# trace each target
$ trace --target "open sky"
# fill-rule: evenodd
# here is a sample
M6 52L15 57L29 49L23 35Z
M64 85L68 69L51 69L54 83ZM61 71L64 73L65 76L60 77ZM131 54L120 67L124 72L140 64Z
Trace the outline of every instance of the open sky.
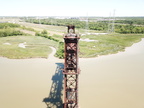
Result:
M113 15L115 9L115 16L144 16L144 0L0 0L0 16L88 16L105 16L107 17L111 15L109 14Z

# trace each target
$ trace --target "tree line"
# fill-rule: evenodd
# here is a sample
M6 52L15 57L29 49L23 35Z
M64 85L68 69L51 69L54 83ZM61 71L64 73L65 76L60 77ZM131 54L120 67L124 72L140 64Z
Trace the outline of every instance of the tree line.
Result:
M2 29L13 28L20 27L20 25L19 24L7 23L0 23L0 29Z
M0 37L4 37L11 36L23 35L24 33L18 30L17 30L13 28L17 28L21 26L19 24L7 23L0 23Z
M108 26L113 24L114 23L107 21L109 20L105 21L96 21L98 22L90 21L81 21L78 19L59 19L50 18L46 19L28 19L25 21L37 24L53 25L60 26L74 25L78 28L93 30L101 31L103 32L107 32L108 30ZM117 33L125 34L129 33L133 34L138 33L136 34L140 33L144 33L144 20L142 19L137 19L131 20L128 19L124 20L115 20L114 26L116 34Z
M130 19L128 20L116 20L115 23L127 24L134 25L144 25L144 19Z
M115 32L123 34L140 34L144 33L144 27L142 26L126 25L115 25Z

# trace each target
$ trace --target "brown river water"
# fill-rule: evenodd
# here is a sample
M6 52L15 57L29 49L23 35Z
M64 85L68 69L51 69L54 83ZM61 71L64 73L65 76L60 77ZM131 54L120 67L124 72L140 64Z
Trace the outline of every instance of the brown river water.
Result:
M86 59L82 58L79 61L81 72L79 76L79 104L80 108L144 108L144 39L140 42L135 44L130 47L126 48L125 52L121 52L117 54L108 55L106 56L102 56L95 58L90 58ZM45 98L55 98L54 95L61 95L61 92L59 91L52 92L53 88L58 86L58 90L62 90L62 80L60 79L62 74L58 73L57 67L59 66L63 67L59 64L63 63L63 61L53 57L55 51L53 48L53 52L48 59L36 58L38 59L22 59L18 60L14 59L9 59L1 57L0 60L0 108L47 108L46 102ZM55 104L57 103L51 102ZM57 100L61 101L60 99ZM55 108L57 107L52 107Z

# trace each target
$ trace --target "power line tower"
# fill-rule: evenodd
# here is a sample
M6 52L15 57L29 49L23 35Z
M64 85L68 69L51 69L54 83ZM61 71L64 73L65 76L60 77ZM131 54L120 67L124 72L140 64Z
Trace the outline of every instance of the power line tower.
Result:
M110 33L114 33L115 31L115 11L114 9L113 16L111 16L111 12L109 18L108 31Z
M108 25L108 33L111 33L112 32L112 28L111 19L111 13L110 13Z
M115 30L115 25L114 27L115 19L115 9L113 13L113 18L112 27L112 31L114 34Z
M86 33L88 33L89 27L89 23L88 14L87 12L86 22L86 26L85 30L86 28Z
M67 33L64 37L65 47L65 59L63 75L64 75L64 102L63 107L66 108L78 108L78 78L80 71L78 67L78 40L81 38L76 34L75 33L75 26L68 26L68 35Z

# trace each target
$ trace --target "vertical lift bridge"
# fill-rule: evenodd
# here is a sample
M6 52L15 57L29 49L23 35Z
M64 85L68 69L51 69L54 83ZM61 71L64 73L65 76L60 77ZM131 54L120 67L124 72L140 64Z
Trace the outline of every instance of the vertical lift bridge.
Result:
M76 33L75 35L75 26L71 25L69 26L68 27L68 33L64 36L65 48L65 59L63 75L64 75L64 100L63 107L66 108L78 108L78 78L80 71L79 67L78 66L78 42L80 38Z

